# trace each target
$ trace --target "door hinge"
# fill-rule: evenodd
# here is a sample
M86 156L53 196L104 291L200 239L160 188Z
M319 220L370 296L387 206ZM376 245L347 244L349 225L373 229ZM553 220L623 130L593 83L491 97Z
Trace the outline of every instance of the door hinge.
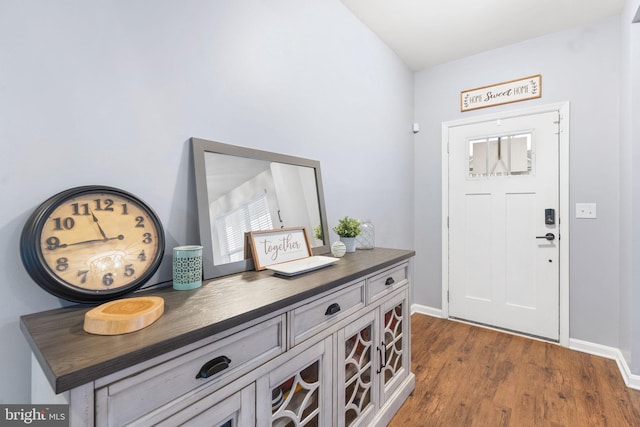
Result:
M447 290L447 302L451 301L450 300L449 298L450 298L449 294L449 290Z
M447 216L447 228L449 228L449 216Z
M562 133L562 129L561 125L562 121L562 117L558 112L558 116L556 121L555 119L553 123L557 125L557 130L556 135L560 135Z

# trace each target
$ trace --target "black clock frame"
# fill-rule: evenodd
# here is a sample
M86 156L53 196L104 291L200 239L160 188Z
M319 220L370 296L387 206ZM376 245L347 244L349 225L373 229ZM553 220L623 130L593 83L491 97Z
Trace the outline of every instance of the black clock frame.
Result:
M137 290L153 276L161 264L165 248L165 238L163 226L157 215L149 205L138 197L126 191L113 187L98 185L88 185L68 189L54 195L42 203L31 215L27 220L23 228L20 241L20 253L24 267L33 280L43 289L55 296L72 302L85 303L100 303L119 298ZM88 193L98 193L98 192L117 195L131 199L147 212L158 231L158 250L148 270L134 281L127 285L118 288L102 290L94 290L84 289L73 285L61 279L51 269L45 261L41 250L40 239L43 227L51 213L62 203L69 199Z

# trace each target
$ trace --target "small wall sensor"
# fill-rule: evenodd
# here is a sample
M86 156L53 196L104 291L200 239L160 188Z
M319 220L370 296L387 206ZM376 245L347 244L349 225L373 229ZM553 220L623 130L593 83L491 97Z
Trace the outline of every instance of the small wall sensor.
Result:
M413 133L416 134L419 132L419 124L417 123L413 123Z

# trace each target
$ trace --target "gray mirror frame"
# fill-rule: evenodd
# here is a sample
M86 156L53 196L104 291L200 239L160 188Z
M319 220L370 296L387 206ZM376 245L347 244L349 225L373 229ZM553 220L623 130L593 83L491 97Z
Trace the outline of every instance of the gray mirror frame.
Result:
M192 137L191 141L196 189L200 243L203 247L203 278L206 280L255 269L252 259L223 264L215 265L213 258L213 247L210 215L209 211L205 164L205 153L210 152L300 166L311 167L315 172L316 186L321 225L323 234L323 245L311 248L314 255L330 253L329 233L322 182L320 165L319 161L238 146ZM313 230L307 230L308 233L313 233Z

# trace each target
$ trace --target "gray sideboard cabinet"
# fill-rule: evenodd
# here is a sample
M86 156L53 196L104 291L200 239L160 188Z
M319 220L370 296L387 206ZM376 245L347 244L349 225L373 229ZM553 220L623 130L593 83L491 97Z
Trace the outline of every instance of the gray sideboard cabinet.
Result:
M71 426L260 426L382 426L387 424L413 390L416 380L411 371L410 291L413 251L377 248L348 254L333 266L291 278L278 277L269 272L248 272L205 282L201 288L192 291L154 290L148 293L165 298L165 312L160 319L143 330L119 336L94 336L82 331L83 316L88 307L70 307L21 317L21 327L32 348L32 403L70 403Z

